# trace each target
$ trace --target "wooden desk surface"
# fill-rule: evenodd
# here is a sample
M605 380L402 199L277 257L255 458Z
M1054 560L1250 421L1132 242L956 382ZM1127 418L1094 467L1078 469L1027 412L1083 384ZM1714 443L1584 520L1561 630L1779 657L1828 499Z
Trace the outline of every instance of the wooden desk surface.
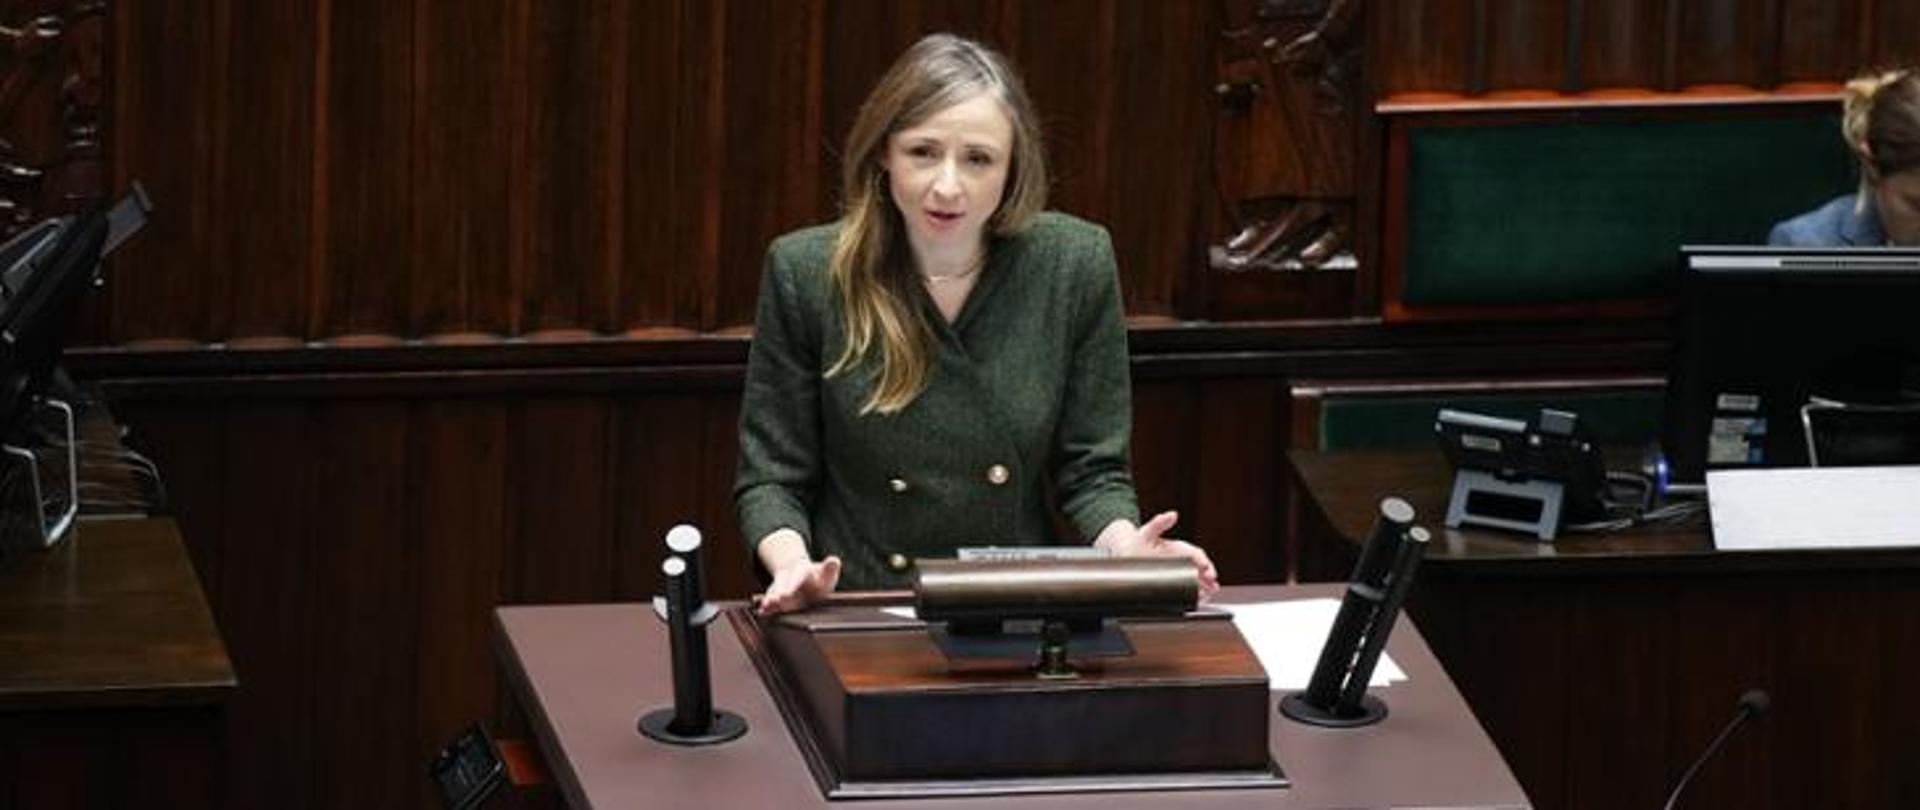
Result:
M1833 549L1765 551L1716 551L1704 512L1682 520L1599 533L1563 532L1555 542L1542 542L1522 533L1485 529L1447 529L1444 525L1453 472L1437 448L1381 451L1292 451L1288 454L1299 483L1328 526L1354 546L1364 541L1382 498L1395 494L1414 506L1420 523L1435 533L1425 564L1441 571L1482 574L1510 573L1527 575L1717 571L1802 570L1812 566L1821 568L1920 566L1920 549Z
M217 702L236 685L234 672L176 525L170 518L148 518L128 520L81 520L72 537L48 552L13 552L0 561L0 710L189 705Z
M516 694L526 709L563 795L573 808L762 807L827 807L775 706L727 622L715 622L709 631L716 706L744 715L751 729L744 739L714 748L673 748L646 740L634 730L639 714L672 703L665 630L644 604L505 607L497 611L503 662ZM1271 751L1294 785L1283 790L1055 795L925 801L860 801L862 810L920 807L960 809L989 806L1000 808L1354 808L1363 807L1526 808L1528 799L1413 625L1403 618L1389 642L1389 653L1411 679L1376 691L1392 710L1384 723L1363 729L1331 730L1303 726L1272 714ZM1222 602L1337 596L1334 586L1226 588Z

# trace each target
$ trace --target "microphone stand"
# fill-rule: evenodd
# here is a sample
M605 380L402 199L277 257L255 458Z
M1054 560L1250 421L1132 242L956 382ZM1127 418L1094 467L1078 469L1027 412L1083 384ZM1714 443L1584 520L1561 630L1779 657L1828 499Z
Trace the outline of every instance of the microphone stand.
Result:
M702 540L698 530L684 524L671 529L666 540L670 553L662 564L665 596L654 599L655 614L668 625L674 692L674 705L644 714L637 723L640 733L659 742L685 746L706 745L729 741L746 733L746 720L734 713L713 707L706 627L720 612L703 598L698 553Z
M1378 515L1356 565L1306 690L1286 696L1280 703L1280 713L1295 721L1317 726L1341 728L1369 725L1384 719L1388 711L1385 701L1367 693L1368 685L1430 541L1430 533L1414 524L1415 510L1401 498L1389 497L1381 502Z
M1770 698L1764 690L1753 689L1744 693L1738 703L1736 714L1714 739L1702 754L1690 765L1674 788L1664 806L1664 810L1673 810L1681 794L1701 767L1717 752L1736 729L1749 719L1764 715L1770 706Z

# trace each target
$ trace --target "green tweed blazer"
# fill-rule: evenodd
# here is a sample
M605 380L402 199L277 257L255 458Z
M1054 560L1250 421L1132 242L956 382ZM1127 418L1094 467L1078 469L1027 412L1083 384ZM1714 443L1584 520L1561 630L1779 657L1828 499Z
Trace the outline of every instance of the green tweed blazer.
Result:
M843 319L826 268L838 226L813 227L777 238L766 257L742 406L734 505L751 554L764 536L785 526L801 533L815 559L838 554L844 562L841 589L903 588L912 559L947 556L961 546L1058 544L1052 507L1056 506L1085 541L1116 519L1140 520L1129 462L1130 388L1123 309L1111 241L1103 228L1051 211L1040 215L1022 234L992 240L983 272L956 320L947 324L924 291L917 291L938 343L929 385L913 403L894 415L859 414L873 387L873 367L826 378L844 343Z

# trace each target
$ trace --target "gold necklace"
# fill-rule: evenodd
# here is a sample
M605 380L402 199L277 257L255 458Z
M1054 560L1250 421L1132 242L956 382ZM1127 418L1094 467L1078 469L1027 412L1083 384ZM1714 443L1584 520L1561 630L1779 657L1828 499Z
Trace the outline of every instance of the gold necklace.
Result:
M942 276L923 272L921 274L926 285L933 286L962 280L977 274L984 266L986 258L984 251L976 257L967 269L961 272Z

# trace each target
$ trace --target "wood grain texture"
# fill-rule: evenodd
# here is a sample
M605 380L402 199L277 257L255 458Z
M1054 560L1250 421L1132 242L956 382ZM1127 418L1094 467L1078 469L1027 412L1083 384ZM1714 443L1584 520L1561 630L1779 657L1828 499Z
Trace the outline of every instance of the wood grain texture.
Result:
M1920 6L1895 0L1871 0L1870 9L1875 14L1864 22L1862 28L1872 33L1872 62L1869 68L1920 63Z
M1608 2L1582 2L1581 37L1578 46L1579 73L1576 83L1577 89L1587 91L1654 88L1660 85L1666 27L1665 14L1670 5L1664 0L1612 0Z
M380 180L401 179L406 184L394 190L396 199L410 202L405 220L410 251L384 271L399 278L406 301L405 318L381 332L404 335L518 334L526 259L528 181L535 165L558 168L558 160L531 161L527 152L530 85L527 66L528 4L508 2L474 4L449 0L415 0L408 72L382 77L395 85L412 87L404 113L412 159L400 162Z
M1779 39L1779 79L1780 83L1805 82L1836 82L1865 69L1871 43L1866 35L1868 29L1861 25L1862 16L1872 4L1872 0L1781 0Z
M1475 0L1407 0L1373 14L1374 29L1367 48L1380 52L1384 70L1376 81L1379 97L1421 93L1463 94L1474 90L1473 55L1478 44L1473 7Z
M1752 88L1771 87L1777 82L1779 0L1691 0L1678 4L1678 17L1670 22L1674 37L1671 46L1675 53L1674 89L1731 85Z
M1487 0L1486 5L1485 39L1486 67L1485 89L1492 92L1556 91L1567 87L1568 7L1564 2L1543 2L1539 0Z

